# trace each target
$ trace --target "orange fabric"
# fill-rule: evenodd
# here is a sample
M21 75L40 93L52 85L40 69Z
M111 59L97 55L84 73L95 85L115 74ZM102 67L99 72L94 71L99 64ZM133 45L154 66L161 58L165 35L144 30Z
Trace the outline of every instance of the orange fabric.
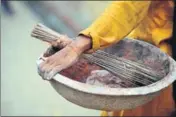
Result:
M174 109L174 102L171 95L172 91L172 86L169 86L169 87L162 91L159 96L155 97L153 100L146 104L141 106L134 109L129 110L125 110L123 116L168 116L170 115L172 111L174 111L175 107ZM115 116L119 116L121 111L115 111L113 115Z

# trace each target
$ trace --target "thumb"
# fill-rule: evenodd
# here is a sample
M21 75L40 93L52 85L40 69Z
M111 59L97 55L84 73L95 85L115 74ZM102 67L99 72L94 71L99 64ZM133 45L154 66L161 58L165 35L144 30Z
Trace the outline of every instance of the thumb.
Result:
M61 46L59 45L61 41L59 40L55 40L57 41L52 41L50 44L54 47Z

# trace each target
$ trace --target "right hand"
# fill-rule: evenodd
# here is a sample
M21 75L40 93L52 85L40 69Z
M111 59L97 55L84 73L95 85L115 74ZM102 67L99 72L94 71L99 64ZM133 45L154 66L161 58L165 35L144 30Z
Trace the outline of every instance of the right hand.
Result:
M51 45L45 52L43 56L46 57L48 57L54 54L58 51L62 49L72 42L74 40L70 39L69 38L69 37L65 35L62 35L59 37L60 38L55 41L49 42Z
M70 39L67 35L62 35L58 38L60 39L57 39L57 41L50 42L50 44L54 47L61 49L65 47L67 47L65 46L69 44L74 40Z

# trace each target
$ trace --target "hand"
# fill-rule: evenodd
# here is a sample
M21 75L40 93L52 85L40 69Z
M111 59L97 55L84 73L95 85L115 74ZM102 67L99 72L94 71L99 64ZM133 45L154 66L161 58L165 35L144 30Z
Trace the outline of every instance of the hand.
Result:
M90 39L86 39L85 37L78 37L77 40L73 41L61 50L50 56L41 64L39 66L39 73L42 77L43 79L48 80L49 80L55 75L62 70L67 68L69 67L78 61L79 57L85 50L90 49L91 41Z
M61 51L57 52L53 55L52 55L45 60L47 61L45 61L39 66L42 78L46 80L50 80L52 77L62 70L67 68L77 62L78 58L79 58L79 54L69 45L70 46L67 46L63 49Z
M62 35L59 37L60 38L55 41L49 42L51 45L45 52L43 55L44 57L48 57L54 54L58 51L62 49L72 42L74 40L68 39L70 38L65 35Z
M62 35L58 38L60 39L57 39L57 41L50 42L52 46L58 48L59 49L63 49L61 48L67 47L65 46L69 44L74 40L70 39L69 38L67 35Z

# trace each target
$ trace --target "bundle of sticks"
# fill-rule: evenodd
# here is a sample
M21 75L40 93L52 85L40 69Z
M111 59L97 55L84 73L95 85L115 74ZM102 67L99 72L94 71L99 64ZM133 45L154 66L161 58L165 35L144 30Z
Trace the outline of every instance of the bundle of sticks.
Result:
M108 53L102 50L99 50L91 54L83 54L82 57L83 57L89 61L98 65L107 70L111 72L118 77L134 86L145 86L153 83L159 80L165 76L166 74L163 72L154 70L154 69L141 63L133 61L114 55ZM44 41L49 42L58 40L62 35L56 32L41 24L37 24L33 30L31 36L41 40ZM65 40L66 43L70 43L70 40ZM61 44L61 47L65 46Z

